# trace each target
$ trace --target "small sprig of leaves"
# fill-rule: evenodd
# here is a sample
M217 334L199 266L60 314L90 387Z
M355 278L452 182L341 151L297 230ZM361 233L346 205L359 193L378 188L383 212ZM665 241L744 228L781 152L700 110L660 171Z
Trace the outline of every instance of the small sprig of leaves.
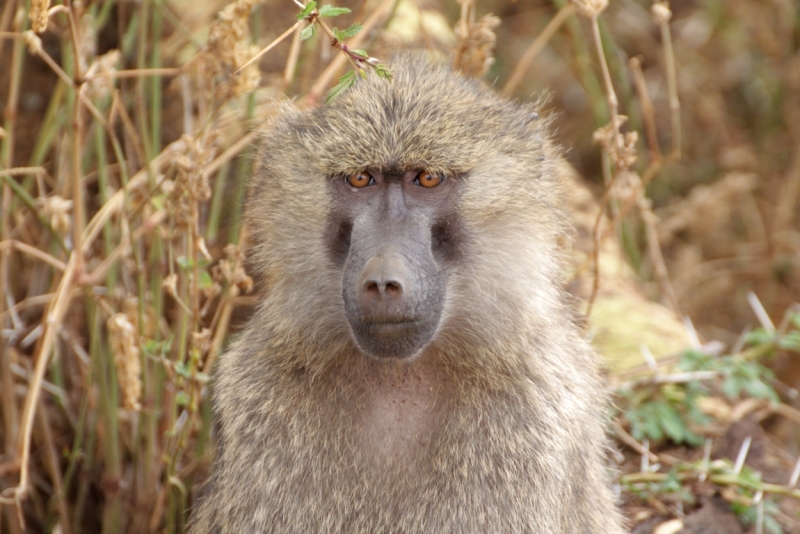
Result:
M747 346L756 347L765 347L771 351L777 349L790 351L800 353L800 311L793 309L787 313L781 325L777 330L773 329L758 328L749 333L746 339Z
M316 32L315 28L318 24L331 40L331 46L339 49L347 58L353 66L353 70L346 72L326 95L325 103L329 102L354 85L358 76L366 79L366 71L369 67L380 77L386 79L392 79L392 73L388 66L382 63L376 58L370 56L365 50L350 48L345 41L356 35L363 29L361 25L356 23L343 30L328 26L321 18L326 17L335 17L343 14L350 13L350 9L329 5L323 5L318 10L316 0L312 0L302 7L302 11L297 16L297 20L305 20L309 24L300 32L300 40L312 38Z
M666 473L659 473L654 476L652 480L647 480L632 482L623 478L621 481L626 490L638 498L644 501L654 498L658 498L674 504L679 503L689 505L695 505L695 497L693 493L683 485L678 468L674 467Z
M692 426L701 427L710 423L710 418L701 411L699 404L701 398L710 394L713 385L728 398L734 400L745 394L753 398L765 399L778 404L780 400L771 383L775 377L770 370L759 363L745 358L742 354L728 355L717 357L693 350L688 350L682 356L675 370L690 375L704 376L705 380L693 379L678 383L664 383L642 382L633 387L622 387L618 392L625 400L625 416L631 426L631 434L638 440L648 439L656 443L667 437L677 444L685 443L698 447L704 438L692 430ZM709 374L714 379L708 379Z
M697 380L681 385L671 384L642 386L634 390L623 389L618 392L626 401L625 415L631 426L631 433L636 440L648 439L654 442L660 442L666 437L678 444L686 443L695 446L703 444L703 438L691 429L692 425L702 426L709 423L709 419L699 408L697 401L703 391L702 385Z

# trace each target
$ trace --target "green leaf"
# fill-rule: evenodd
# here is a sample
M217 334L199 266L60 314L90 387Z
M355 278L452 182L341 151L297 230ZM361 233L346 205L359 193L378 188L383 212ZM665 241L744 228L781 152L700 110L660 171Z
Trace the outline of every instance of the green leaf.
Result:
M800 332L793 331L780 338L778 345L782 349L788 350L796 352L800 352Z
M349 49L350 53L355 56L361 59L367 59L370 57L368 53L364 50L360 49Z
M375 70L379 77L387 79L392 79L393 75L392 71L388 67L387 65L383 64L379 64L375 66Z
M175 259L180 269L185 271L193 269L196 265L201 268L209 265L211 261L205 258L199 258L195 259L184 256L181 256Z
M174 367L177 374L185 378L190 378L190 370L188 366L185 362L177 362Z
M759 346L768 344L774 342L775 338L774 332L768 331L762 328L758 328L749 333L746 337L746 344Z
M767 515L764 518L764 529L771 534L783 534L784 532L780 524L774 517Z
M344 40L348 38L352 37L359 33L363 29L362 25L358 23L354 23L346 29L342 30L338 30L337 37L340 40ZM341 37L338 36L341 35Z
M678 370L685 371L690 371L709 370L713 368L716 362L716 360L708 355L701 352L689 349L685 351L682 356L680 361L676 367Z
M662 491L671 493L675 493L681 490L682 486L680 480L676 471L673 469L667 473L667 476L662 483L661 486Z
M325 17L335 17L344 14L350 13L351 9L329 5L323 5L319 10L319 15Z
M209 272L205 270L201 270L199 273L198 288L203 289L210 288L213 284L213 280Z
M724 395L730 399L736 399L739 397L742 387L742 382L740 378L736 376L729 376L724 380L722 384L721 389Z
M683 443L687 437L688 429L685 424L680 415L672 406L666 403L657 403L657 409L658 417L662 428L670 439L676 443Z
M335 86L327 93L325 101L326 104L330 102L348 89L353 86L356 80L356 75L355 71L349 71L340 78L339 83Z
M315 0L311 0L308 4L306 4L303 10L299 14L295 15L298 20L302 20L309 16L314 9L315 9L317 4Z
M301 30L299 38L302 42L302 40L306 40L314 36L315 34L315 26L316 25L312 24Z
M751 396L755 398L767 399L774 402L779 402L779 397L772 387L760 380L750 380L743 383L743 389Z
M171 349L172 342L172 338L168 336L168 338L162 341L158 341L153 339L147 339L143 344L143 348L146 353L152 356L163 356L168 353Z
M180 406L184 406L188 405L189 401L189 398L185 391L179 391L175 399L177 405Z
M642 412L641 416L643 421L645 433L650 440L654 441L660 441L663 439L664 435L662 427L659 423L657 409L654 403L649 403L642 406Z

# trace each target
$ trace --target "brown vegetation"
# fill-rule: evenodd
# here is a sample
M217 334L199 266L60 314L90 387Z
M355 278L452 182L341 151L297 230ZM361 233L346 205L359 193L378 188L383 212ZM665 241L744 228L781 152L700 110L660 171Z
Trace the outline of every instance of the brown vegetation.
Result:
M5 111L0 133L0 471L0 531L121 532L180 531L212 457L208 381L211 366L250 308L252 283L244 268L241 204L259 126L271 118L284 95L304 106L318 105L341 73L359 62L322 33L301 42L300 7L289 1L185 2L4 2L0 2L0 103ZM797 205L800 183L800 10L792 1L680 1L653 3L646 0L471 2L378 0L343 2L354 13L333 19L341 29L359 21L365 29L346 41L351 51L362 48L385 62L398 47L426 47L457 56L463 71L473 73L518 99L547 89L566 157L593 186L610 224L594 210L577 237L585 246L578 292L597 303L607 287L601 276L603 240L617 241L646 295L692 323L688 337L712 353L709 341L724 341L731 361L715 356L675 375L668 358L610 377L625 390L615 430L628 457L622 464L623 500L633 524L646 533L686 513L685 528L732 509L755 533L777 528L799 533L795 464L800 451L796 326L785 312L800 295ZM710 420L647 442L636 422L637 413L667 421L664 410L696 405ZM776 380L747 365L775 352ZM757 377L735 391L728 378L753 372ZM782 402L759 389L758 381L776 390ZM271 43L275 45L254 63L246 62ZM675 446L683 435L693 447ZM708 387L693 398L697 383ZM742 334L760 326L746 341Z

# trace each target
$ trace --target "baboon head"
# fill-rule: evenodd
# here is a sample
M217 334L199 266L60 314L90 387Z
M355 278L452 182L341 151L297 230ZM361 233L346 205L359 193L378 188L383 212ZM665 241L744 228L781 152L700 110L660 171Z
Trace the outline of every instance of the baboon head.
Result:
M529 285L542 275L549 279L539 285L550 291L553 273L542 274L554 264L551 252L556 218L552 216L554 151L534 110L503 100L477 82L463 78L422 54L394 58L396 76L391 82L373 76L358 83L332 103L310 112L286 111L267 134L260 171L247 207L256 240L254 265L264 268L268 284L274 282L260 313L271 314L269 324L287 328L282 335L303 338L306 345L317 346L319 353L332 354L337 347L354 346L363 354L378 359L412 359L453 328L475 328L475 320L491 323L513 316L513 301L532 297ZM480 320L469 316L476 299L482 299ZM297 310L304 310L302 321L288 324L280 317L297 317ZM485 295L477 296L474 280L476 276ZM502 262L507 253L525 261Z

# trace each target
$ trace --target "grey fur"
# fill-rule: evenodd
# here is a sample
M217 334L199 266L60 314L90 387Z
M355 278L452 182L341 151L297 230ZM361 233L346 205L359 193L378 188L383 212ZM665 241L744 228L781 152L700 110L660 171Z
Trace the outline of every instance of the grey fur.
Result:
M408 55L392 61L395 79L389 82L370 76L328 106L304 112L289 109L266 133L260 173L255 178L245 209L255 242L249 257L266 281L267 293L244 332L220 361L215 378L215 400L220 439L213 474L191 520L193 533L452 533L501 532L572 534L616 534L624 532L605 469L605 395L594 354L575 325L561 290L562 254L556 243L569 227L561 203L558 151L549 139L546 120L530 120L533 107L506 101L474 81L467 80L423 55ZM420 166L464 180L457 210L466 236L458 260L448 267L447 294L440 326L432 341L416 359L380 361L362 355L354 344L342 306L342 271L326 251L329 179L371 167L408 169Z

